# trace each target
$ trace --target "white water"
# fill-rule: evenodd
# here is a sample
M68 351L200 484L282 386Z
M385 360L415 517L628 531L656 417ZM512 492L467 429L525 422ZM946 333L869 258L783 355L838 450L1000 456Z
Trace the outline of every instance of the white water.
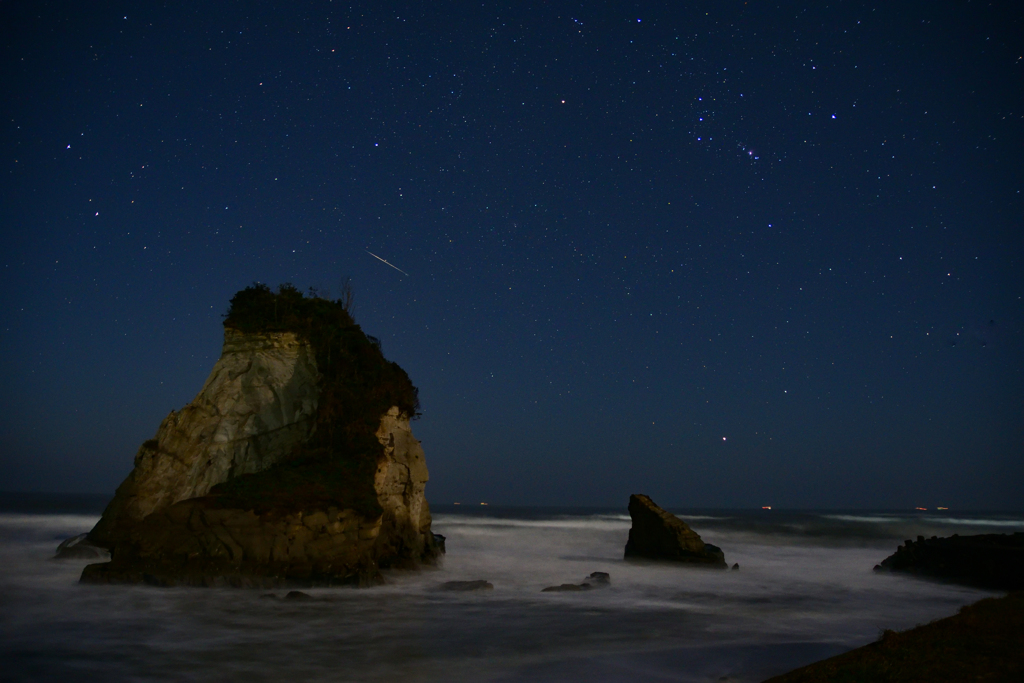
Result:
M954 613L958 607L993 593L872 572L871 567L893 551L898 540L870 538L840 542L835 537L768 534L752 526L726 528L737 518L727 515L687 516L704 539L721 547L739 572L625 563L621 558L630 520L622 514L497 517L452 513L435 515L434 530L447 536L448 553L441 569L389 574L387 586L369 589L311 589L312 602L262 599L263 591L78 585L82 561L49 561L59 540L91 528L95 516L0 514L0 679L14 681L462 681L719 681L755 681L869 642L884 628L902 629ZM580 581L594 570L611 574L611 587L579 593L540 593L545 586ZM444 581L477 579L493 582L494 591L464 593L438 591ZM873 525L890 525L885 516L866 516ZM818 514L813 525L831 523ZM801 528L807 520L780 526Z

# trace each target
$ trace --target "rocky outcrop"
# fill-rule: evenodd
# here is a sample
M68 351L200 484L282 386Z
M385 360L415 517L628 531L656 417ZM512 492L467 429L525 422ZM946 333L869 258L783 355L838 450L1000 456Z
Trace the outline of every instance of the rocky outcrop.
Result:
M934 536L928 539L918 535L917 541L907 540L895 552L875 567L876 571L886 570L907 573L979 587L1000 590L1024 590L1024 533L1018 532L1013 534L992 534L939 538Z
M429 476L422 447L412 434L407 416L400 413L398 407L393 407L381 419L380 428L376 435L384 449L384 457L379 460L374 479L374 489L383 512L375 552L377 561L383 566L414 566L424 553L435 555L443 550L430 530L431 516L424 492Z
M416 404L415 390L402 370L382 357L378 343L366 337L339 303L307 297L285 286L276 294L259 285L237 294L226 321L223 353L196 399L163 420L154 438L141 445L133 469L88 537L90 543L111 550L111 562L86 566L81 579L88 582L144 582L162 585L220 585L251 586L371 584L381 581L380 567L415 567L439 556L424 491L428 476L423 450L410 431L409 417Z
M113 562L86 566L81 580L93 583L147 583L155 585L230 586L268 588L285 585L372 585L380 580L374 557L375 544L380 534L381 520L367 519L348 510L333 508L284 513L271 512L258 514L251 510L219 507L215 497L201 497L180 502L153 513L132 529L128 542L118 546Z
M698 534L680 519L656 505L648 496L641 494L630 495L628 508L632 522L625 550L625 559L639 558L674 561L720 568L727 568L723 552L716 546L704 543Z

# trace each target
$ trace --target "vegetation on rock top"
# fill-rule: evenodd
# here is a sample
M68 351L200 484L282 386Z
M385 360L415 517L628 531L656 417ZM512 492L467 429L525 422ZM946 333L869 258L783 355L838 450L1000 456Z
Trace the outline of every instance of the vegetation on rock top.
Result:
M312 289L307 296L290 284L282 284L276 292L258 282L233 296L223 325L245 333L292 332L311 345L321 378L313 435L297 448L292 457L262 472L236 477L210 490L225 507L243 507L258 511L304 509L325 505L351 508L369 517L382 514L373 483L377 461L383 457L383 447L375 435L382 417L393 405L412 418L418 415L419 404L417 390L403 369L383 356L378 342L364 333L349 314L350 300L325 298Z

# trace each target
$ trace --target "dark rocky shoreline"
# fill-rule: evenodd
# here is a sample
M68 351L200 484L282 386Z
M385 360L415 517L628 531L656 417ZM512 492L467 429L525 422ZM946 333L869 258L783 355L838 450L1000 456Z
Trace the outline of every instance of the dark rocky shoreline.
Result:
M967 681L983 681L993 683L1018 683L1024 679L1024 592L1014 592L1000 598L988 598L964 607L955 615L901 632L885 630L876 642L770 679L764 683L814 683L837 682L904 683L961 683Z
M990 534L967 536L954 535L946 538L918 536L917 541L906 540L895 553L876 565L875 570L908 573L924 577L949 581L981 588L1000 590L1024 590L1024 533L1019 532L1012 534Z
M1024 533L923 538L919 535L916 541L908 540L873 569L909 574L924 578L989 589L1014 591L1001 598L988 598L960 609L958 614L901 632L885 629L876 642L771 679L764 683L817 683L845 681L908 683L918 681L932 683L969 681L1018 682L1024 680L1024 591Z

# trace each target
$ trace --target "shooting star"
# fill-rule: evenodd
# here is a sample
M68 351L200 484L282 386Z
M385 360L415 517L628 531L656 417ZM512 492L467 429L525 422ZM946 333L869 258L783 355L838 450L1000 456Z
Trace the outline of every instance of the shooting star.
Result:
M368 250L366 250L367 253L389 266L405 275L409 278L409 274L402 270L398 268L386 260L374 254Z

